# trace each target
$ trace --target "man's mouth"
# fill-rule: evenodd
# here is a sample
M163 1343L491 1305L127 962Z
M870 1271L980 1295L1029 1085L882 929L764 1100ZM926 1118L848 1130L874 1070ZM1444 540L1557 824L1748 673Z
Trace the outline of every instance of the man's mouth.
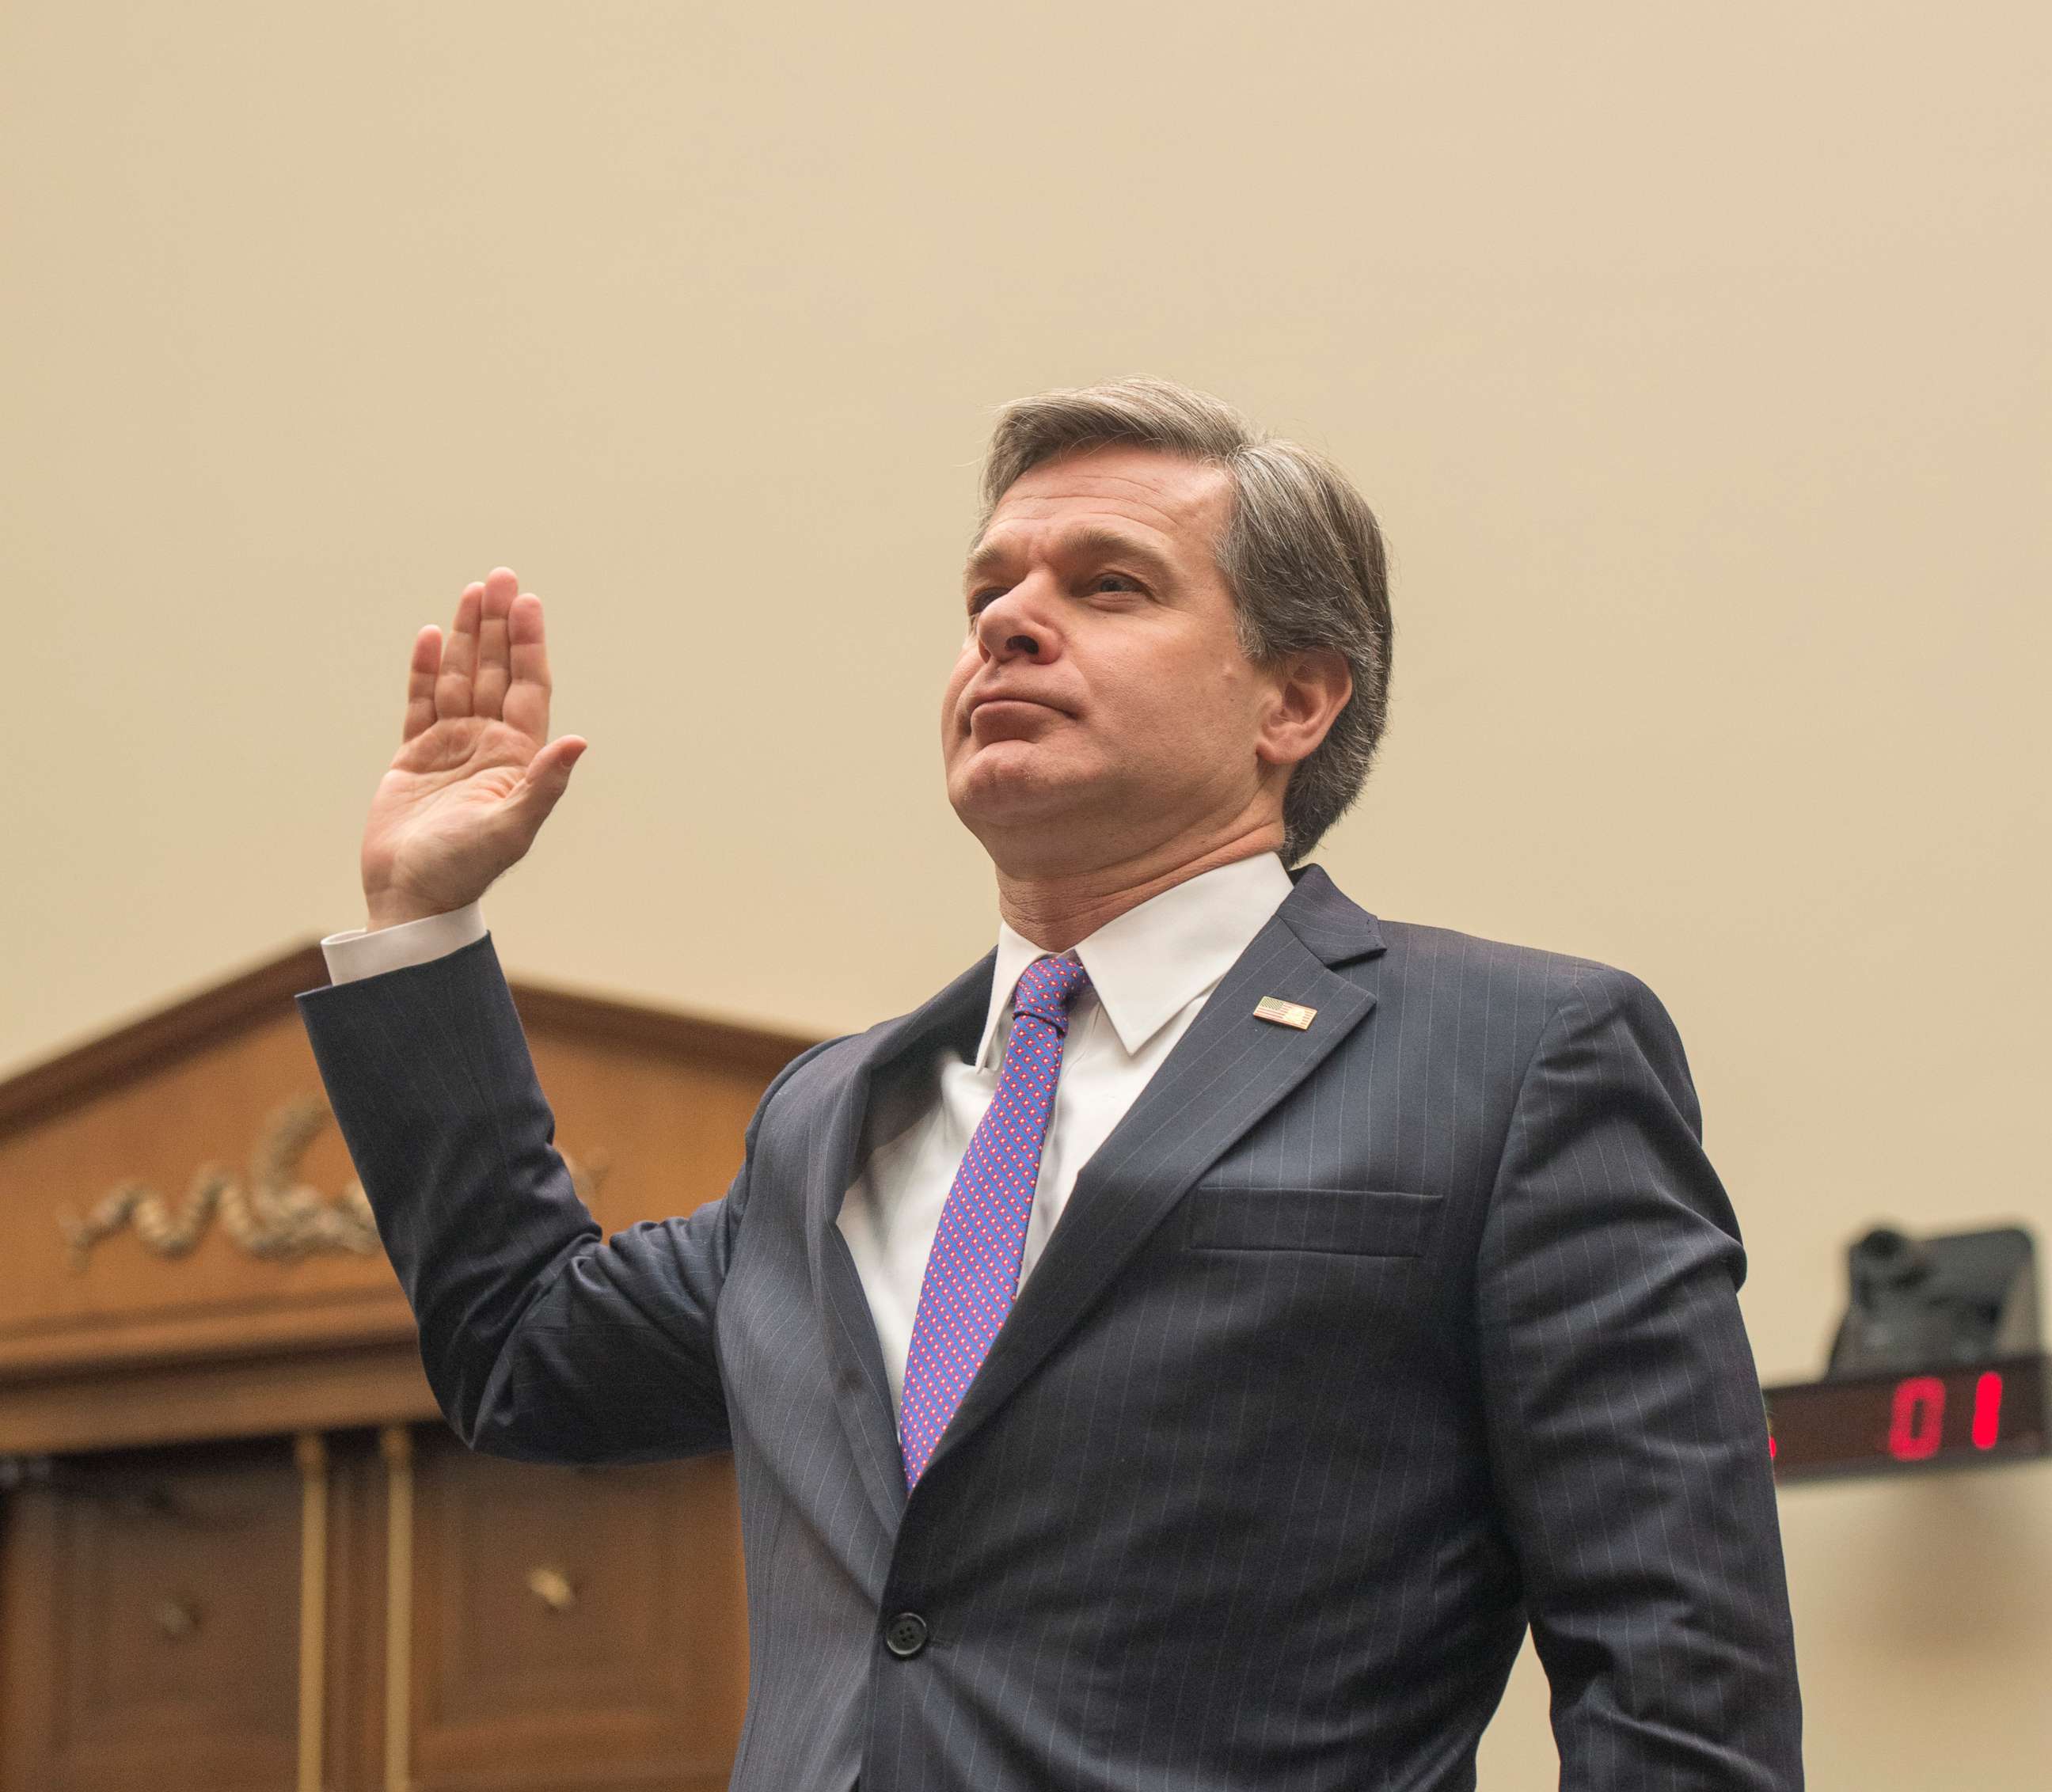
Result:
M1030 728L1049 715L1065 716L1067 712L1044 700L1006 693L999 693L974 701L966 713L963 726L964 734L982 734L1009 738L1016 730ZM978 716L984 718L981 730L977 725Z

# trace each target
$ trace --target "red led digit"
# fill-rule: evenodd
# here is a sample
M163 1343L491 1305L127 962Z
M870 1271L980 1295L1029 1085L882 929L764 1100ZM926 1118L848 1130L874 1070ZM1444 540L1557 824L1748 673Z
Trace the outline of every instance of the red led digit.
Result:
M1920 1461L1933 1454L1940 1446L1946 1391L1943 1381L1933 1375L1904 1379L1895 1388L1888 1442L1890 1454L1898 1461Z
M1988 1371L1980 1376L1976 1386L1972 1438L1976 1448L1987 1451L1995 1447L1999 1435L2003 1385L2001 1374Z

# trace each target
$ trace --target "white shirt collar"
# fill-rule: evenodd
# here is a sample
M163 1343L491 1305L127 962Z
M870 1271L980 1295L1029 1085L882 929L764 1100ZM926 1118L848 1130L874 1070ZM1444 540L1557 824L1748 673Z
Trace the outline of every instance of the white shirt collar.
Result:
M1271 852L1216 867L1165 890L1106 923L1073 949L1125 1050L1131 1056L1188 1004L1218 982L1269 921L1294 886L1279 855ZM986 1067L1000 1022L1008 1010L1019 976L1047 952L1001 921L991 999L976 1062Z

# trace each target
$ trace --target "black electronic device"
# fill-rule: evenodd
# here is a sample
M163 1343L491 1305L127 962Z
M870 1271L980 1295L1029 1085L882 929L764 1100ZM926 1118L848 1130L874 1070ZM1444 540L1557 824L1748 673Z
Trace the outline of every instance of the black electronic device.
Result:
M1856 1239L1848 1251L1849 1298L1823 1380L1765 1388L1771 1448L1778 1481L2040 1458L2048 1454L2048 1375L2041 1342L2034 1240L2025 1229L2013 1227L1917 1238L1883 1226Z

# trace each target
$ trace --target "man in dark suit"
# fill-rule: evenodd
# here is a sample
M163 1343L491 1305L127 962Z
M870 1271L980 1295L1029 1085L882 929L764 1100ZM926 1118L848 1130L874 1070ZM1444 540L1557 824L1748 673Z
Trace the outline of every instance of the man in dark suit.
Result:
M1797 1690L1763 1413L1735 1297L1745 1261L1673 1025L1643 983L1602 964L1370 916L1303 857L1358 792L1384 722L1390 620L1374 519L1338 470L1185 388L1138 380L1020 401L1000 419L965 593L967 635L941 714L950 800L993 859L1002 920L997 949L912 1014L811 1050L776 1078L748 1126L745 1164L723 1199L604 1239L573 1191L476 898L531 843L585 743L549 738L542 607L503 568L464 593L447 650L432 627L416 640L402 747L374 800L362 855L370 928L327 941L337 983L300 999L331 1100L418 1320L426 1369L451 1423L476 1449L537 1460L623 1461L734 1450L750 1591L750 1697L732 1783L754 1792L1463 1788L1529 1620L1550 1680L1564 1786L1593 1792L1790 1792L1801 1784Z

